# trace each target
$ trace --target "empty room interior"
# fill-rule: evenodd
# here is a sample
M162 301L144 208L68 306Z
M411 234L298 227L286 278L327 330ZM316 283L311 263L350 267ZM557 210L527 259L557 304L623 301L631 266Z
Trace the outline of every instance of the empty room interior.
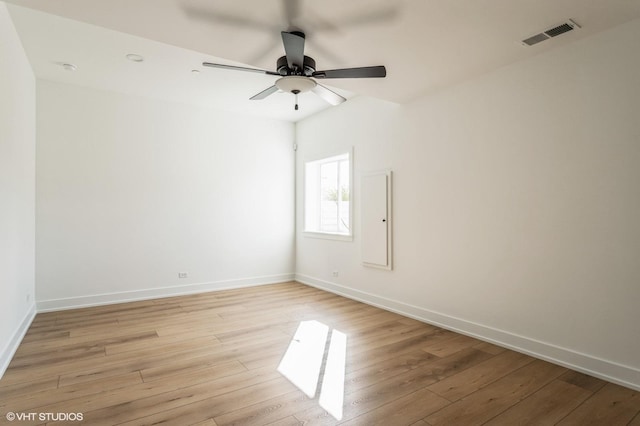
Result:
M0 424L351 425L640 425L640 0L443 1L165 0L160 1L0 0Z

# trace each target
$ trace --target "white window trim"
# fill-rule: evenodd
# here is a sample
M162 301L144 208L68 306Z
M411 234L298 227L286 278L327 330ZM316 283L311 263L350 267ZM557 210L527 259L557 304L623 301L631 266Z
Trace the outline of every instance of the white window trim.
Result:
M354 183L353 178L354 174L354 170L353 146L349 148L327 152L307 158L303 162L303 229L302 233L304 237L329 240L344 241L353 241L353 231L354 227L353 218L354 205L353 201L354 197ZM325 232L313 231L306 231L306 225L307 191L306 189L307 175L306 165L308 163L339 156L345 154L349 154L349 204L349 234Z
M311 238L344 241L353 241L353 234L326 233L322 232L307 231L303 231L303 235L306 237Z

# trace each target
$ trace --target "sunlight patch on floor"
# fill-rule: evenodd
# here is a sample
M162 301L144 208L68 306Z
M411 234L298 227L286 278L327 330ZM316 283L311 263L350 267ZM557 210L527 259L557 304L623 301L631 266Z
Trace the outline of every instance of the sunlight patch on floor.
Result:
M324 374L319 401L320 406L335 418L341 421L343 413L344 386L346 355L346 346L347 338L346 334L334 329L331 334L331 339Z
M328 331L328 326L317 321L302 321L299 326L278 368L278 371L311 398L315 397L319 377L321 369Z
M331 333L328 350L325 357L325 349L327 345L329 326L314 320L312 321L301 321L277 370L310 398L314 398L317 391L319 379L324 371L319 400L320 406L336 419L341 420L343 415L344 393L344 384L346 357L347 338L346 334L334 329Z

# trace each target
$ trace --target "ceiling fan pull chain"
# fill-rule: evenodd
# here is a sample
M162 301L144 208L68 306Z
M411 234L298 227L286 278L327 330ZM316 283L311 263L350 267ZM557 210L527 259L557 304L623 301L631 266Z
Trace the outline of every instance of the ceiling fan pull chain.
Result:
M298 90L293 90L292 93L294 94L295 98L295 110L297 111L299 109L298 102L298 94L301 92Z

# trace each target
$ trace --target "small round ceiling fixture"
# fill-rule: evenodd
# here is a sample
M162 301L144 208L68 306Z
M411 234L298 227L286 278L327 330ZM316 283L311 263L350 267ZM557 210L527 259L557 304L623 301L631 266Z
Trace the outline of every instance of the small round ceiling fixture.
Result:
M67 71L71 71L72 72L77 70L77 66L73 64L68 63L64 63L60 65Z
M200 71L196 69L193 69L192 68L191 73L195 74L199 74L200 72Z
M144 61L144 57L138 54L135 54L131 53L126 55L126 58L131 61L136 62L142 62Z
M307 92L311 90L316 87L316 82L312 79L308 77L302 76L286 76L279 79L275 82L276 87L284 92L292 93L296 94L303 93Z

